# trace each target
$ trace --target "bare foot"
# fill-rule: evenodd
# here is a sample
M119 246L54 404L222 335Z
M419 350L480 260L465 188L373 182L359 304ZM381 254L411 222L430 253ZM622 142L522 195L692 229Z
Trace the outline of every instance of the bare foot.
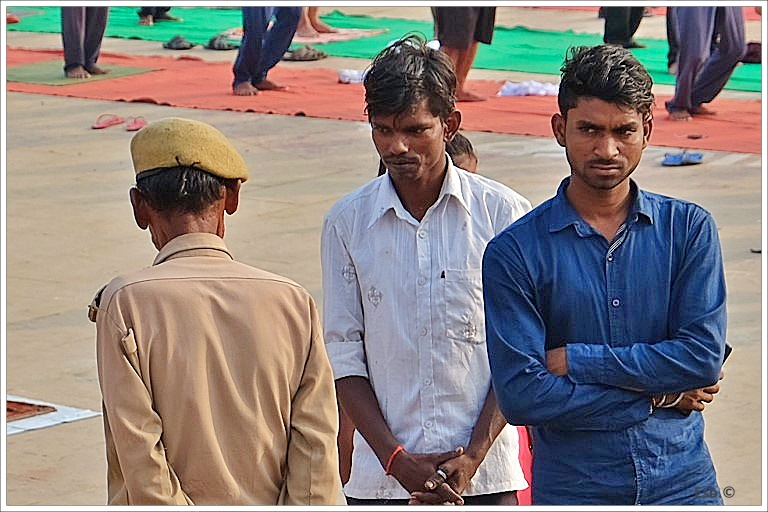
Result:
M91 76L86 69L82 66L78 66L69 70L65 74L67 78L84 79L90 78Z
M259 90L267 91L282 90L286 90L287 88L286 86L282 86L275 83L267 79L255 84L254 83L254 87Z
M463 102L473 102L484 101L488 99L483 96L467 91L456 91L456 101Z
M320 33L337 33L338 29L334 27L330 26L323 22L318 19L317 21L312 21L312 24L315 30Z
M100 75L107 74L111 71L110 70L102 68L96 65L86 68L87 72L88 72L92 75Z
M297 28L295 35L300 37L307 38L319 38L319 32L310 26L306 27Z
M260 91L249 82L242 82L233 86L233 94L237 96L253 96L258 94Z
M701 105L698 106L693 108L690 112L692 115L697 116L709 116L716 115L716 111L711 110Z
M141 16L139 20L138 24L144 26L153 26L154 22L153 17L152 15L148 15L146 16Z
M677 110L669 112L669 119L673 121L691 121L692 118L690 114L687 110Z

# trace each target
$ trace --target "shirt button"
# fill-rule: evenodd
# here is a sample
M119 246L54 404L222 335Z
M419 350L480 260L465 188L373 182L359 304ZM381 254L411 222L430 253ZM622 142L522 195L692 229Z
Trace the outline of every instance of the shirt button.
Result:
M618 307L620 304L620 300L618 299L614 299L612 300L612 304L614 307Z
M421 333L422 336L426 336L428 332L427 328L422 328Z
M426 233L423 231L419 231L417 234L418 237L422 239L424 239L426 237Z
M612 255L607 257L607 261L611 262L613 261L613 257Z
M429 429L432 428L433 422L429 420L427 420L424 425L425 425L425 427Z
M424 380L424 385L427 386L431 385L432 382L431 379L428 378Z
M426 282L426 280L423 276L418 278L418 284L420 285L424 285Z

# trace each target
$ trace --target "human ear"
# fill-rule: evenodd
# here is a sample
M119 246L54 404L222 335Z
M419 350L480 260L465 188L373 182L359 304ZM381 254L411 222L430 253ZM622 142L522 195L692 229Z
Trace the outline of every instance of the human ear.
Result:
M566 146L565 128L566 122L566 118L559 113L554 113L551 119L551 124L553 133L558 144L562 147Z
M239 203L239 193L241 184L240 180L232 180L225 185L225 210L229 215L233 214L237 210Z
M462 120L461 111L455 110L449 114L445 121L445 125L444 142L448 143L448 142L452 140L455 135L458 131L461 124L461 118Z
M149 216L147 210L148 206L140 190L135 187L132 187L129 192L130 200L132 206L134 218L137 225L143 230L147 229L149 222Z

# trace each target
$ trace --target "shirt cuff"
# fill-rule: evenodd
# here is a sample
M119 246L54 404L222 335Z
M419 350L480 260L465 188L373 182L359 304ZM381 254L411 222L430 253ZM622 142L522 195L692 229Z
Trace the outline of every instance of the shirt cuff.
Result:
M335 380L351 376L360 376L368 378L368 375L363 341L345 340L346 341L326 342L326 349L333 371Z

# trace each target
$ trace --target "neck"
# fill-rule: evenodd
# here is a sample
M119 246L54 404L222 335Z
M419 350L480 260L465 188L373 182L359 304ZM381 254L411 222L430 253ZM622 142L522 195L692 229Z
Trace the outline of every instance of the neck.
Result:
M220 212L209 210L201 214L171 214L167 216L160 215L155 222L150 224L150 229L155 246L159 250L172 239L183 234L196 233L208 233L215 234L222 238L224 235L224 213L222 209Z
M612 240L620 225L625 221L630 209L632 197L629 178L610 190L601 190L588 187L582 182L572 177L566 191L567 199L581 217L608 240Z
M391 176L393 184L400 200L404 207L416 220L421 221L429 208L437 201L447 172L447 160L446 164L443 168L442 172L431 175L427 174L416 180L411 180L405 181Z

